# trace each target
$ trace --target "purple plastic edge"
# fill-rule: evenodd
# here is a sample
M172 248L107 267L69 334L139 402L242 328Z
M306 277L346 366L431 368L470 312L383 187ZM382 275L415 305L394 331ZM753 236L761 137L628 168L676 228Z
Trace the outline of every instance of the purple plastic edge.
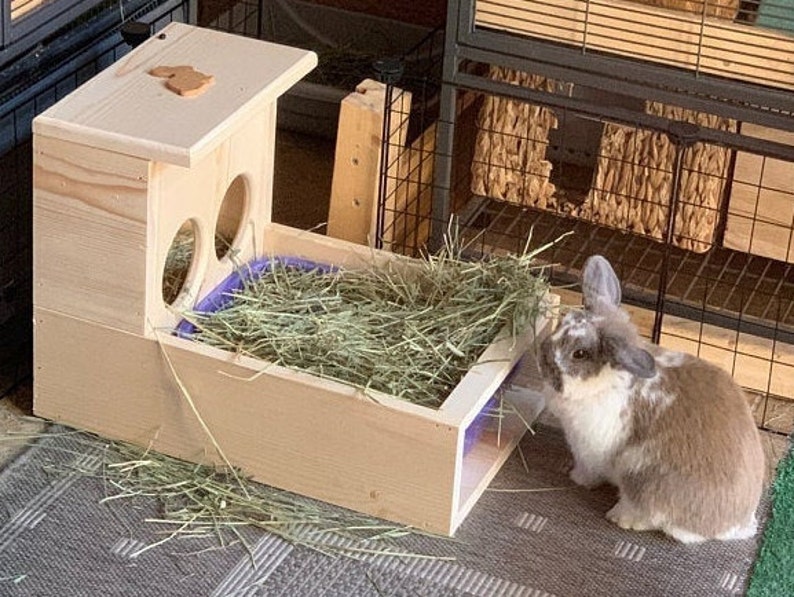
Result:
M480 438L488 423L487 419L486 410L497 405L497 395L502 388L510 384L515 376L523 360L522 356L516 363L500 385L499 389L485 404L466 429L464 433L464 445L463 452L464 456L468 454Z
M192 311L200 313L213 313L227 306L233 299L232 293L243 288L244 282L256 279L269 270L276 264L303 269L307 271L317 270L323 273L327 273L338 269L333 266L299 258L282 256L270 258L259 258L251 261L237 268L196 304ZM194 324L183 318L177 325L174 330L175 335L184 338L188 338L198 330Z

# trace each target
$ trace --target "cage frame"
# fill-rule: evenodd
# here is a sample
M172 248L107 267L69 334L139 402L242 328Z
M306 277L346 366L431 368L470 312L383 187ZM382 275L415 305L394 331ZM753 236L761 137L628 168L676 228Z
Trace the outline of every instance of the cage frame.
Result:
M433 167L429 191L417 190L432 197L429 212L424 215L431 229L426 246L431 250L438 246L444 229L454 212L455 183L453 176L461 105L472 95L508 98L665 135L673 143L679 164L681 155L696 143L710 143L736 155L743 153L766 160L783 160L790 166L794 159L794 143L744 130L754 128L789 135L794 127L794 94L787 90L599 52L587 52L529 36L519 36L480 27L476 21L476 0L453 0L449 3L442 71L439 86L440 115L435 123L435 143L427 148ZM676 345L692 344L699 355L716 351L710 332L722 330L732 337L721 348L734 359L729 368L741 383L744 363L754 359L768 370L766 380L759 380L751 389L763 396L760 428L780 432L766 424L767 406L776 395L781 370L791 372L790 356L779 357L778 348L787 351L794 342L791 326L785 326L776 308L791 311L784 297L775 299L769 319L757 320L745 308L759 290L768 270L780 274L778 289L790 289L794 267L749 249L743 251L723 243L729 207L727 197L720 208L720 224L707 259L695 262L669 243L669 230L679 204L679 184L672 185L670 216L659 252L662 265L653 265L660 281L646 290L629 285L623 290L630 307L645 307L653 313L649 339L659 343L666 325L700 326L695 336L684 330ZM655 101L740 121L742 127L735 132L703 126L687 126L673 119L615 106L601 106L582 98L496 81L475 65L495 65L601 90L608 90L620 81L620 92L646 101ZM394 189L406 183L422 187L409 177L398 179L393 165L411 150L389 136L393 119L403 118L399 86L391 90L387 87L377 243L387 244L389 237L383 212L394 207ZM720 267L740 284L745 278L751 285L747 291L735 286L741 305L735 312L713 307L704 296L715 292ZM677 267L694 267L706 287L702 304L687 302L673 290L680 283ZM590 226L575 217L550 214L545 219L557 219L558 229L569 224L595 239L601 227L594 223ZM574 284L578 275L572 261L553 270L554 283ZM770 353L743 352L742 344L748 337L772 344ZM462 220L474 221L480 208L459 215ZM641 233L627 233L630 243L645 240ZM732 162L725 181L735 184ZM792 397L790 387L783 396ZM481 205L491 201L482 196Z

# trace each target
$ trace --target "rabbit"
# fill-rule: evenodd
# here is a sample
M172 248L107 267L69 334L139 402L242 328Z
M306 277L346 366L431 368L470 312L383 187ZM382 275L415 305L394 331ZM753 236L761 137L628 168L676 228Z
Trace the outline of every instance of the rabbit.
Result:
M582 275L583 309L566 313L556 330L541 341L539 360L543 380L552 388L548 408L559 419L575 463L569 477L577 484L592 487L607 481L619 489L619 501L605 516L623 529L662 531L682 543L749 538L756 534L756 512L763 489L765 465L761 440L744 393L724 370L689 354L670 351L643 341L621 305L620 283L608 260L596 254L587 259Z

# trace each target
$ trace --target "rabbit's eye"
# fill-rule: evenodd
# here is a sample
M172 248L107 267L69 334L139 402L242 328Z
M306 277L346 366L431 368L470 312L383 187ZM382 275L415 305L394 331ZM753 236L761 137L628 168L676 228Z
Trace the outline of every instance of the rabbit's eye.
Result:
M588 354L587 350L581 349L573 350L572 357L575 360L582 360L586 358L587 358Z

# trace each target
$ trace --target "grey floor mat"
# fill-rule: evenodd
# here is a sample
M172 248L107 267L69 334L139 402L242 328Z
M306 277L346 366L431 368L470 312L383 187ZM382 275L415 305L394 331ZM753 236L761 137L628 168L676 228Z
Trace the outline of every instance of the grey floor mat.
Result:
M667 597L741 595L756 552L756 540L683 546L657 533L629 533L610 524L603 515L614 503L615 493L609 487L591 491L579 488L547 492L502 492L497 489L526 489L570 486L564 470L569 457L559 430L542 427L535 436L527 436L522 445L529 473L514 453L452 541L415 535L403 540L404 549L441 556L454 556L455 561L370 556L362 560L328 556L252 529L245 534L250 551L239 545L216 550L212 539L176 540L135 557L129 555L161 537L147 518L158 514L156 501L143 499L99 505L106 491L100 480L50 470L58 462L80 460L83 466L99 466L101 453L87 450L68 435L43 439L0 473L0 595L41 596L238 596L446 596Z

